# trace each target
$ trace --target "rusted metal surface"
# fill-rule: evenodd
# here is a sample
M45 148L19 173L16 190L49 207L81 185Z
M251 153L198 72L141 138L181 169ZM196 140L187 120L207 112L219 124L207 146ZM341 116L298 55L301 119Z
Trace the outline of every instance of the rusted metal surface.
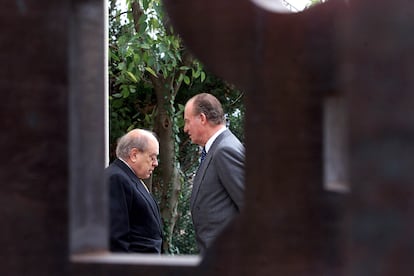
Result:
M414 37L409 35L414 29L414 2L398 0L391 3L387 1L355 1L349 12L349 20L343 22L344 31L338 43L342 48L343 57L341 74L349 104L350 174L353 193L349 205L350 222L348 226L349 251L348 275L411 275L414 271L414 242L413 206L414 198L414 118L413 114L414 98L414 77L413 73L414 57Z
M210 2L207 9L203 1L167 1L167 6L173 21L189 47L204 63L218 74L248 91L247 106L248 203L245 216L233 230L237 235L224 236L211 258L217 260L225 257L240 268L237 272L247 271L260 274L273 273L300 275L322 275L333 271L337 274L356 275L391 274L394 270L404 274L412 272L412 219L412 176L410 172L413 165L413 121L410 110L413 106L412 47L413 40L410 34L413 28L412 4L407 1L349 1L347 5L340 1L333 1L298 15L271 14L256 7L247 1ZM318 188L321 182L321 153L320 121L323 116L320 111L321 99L331 93L343 95L348 103L350 116L348 125L350 178L352 190L348 203L348 221L346 226L337 221L329 231L330 222L322 214L326 207L323 194ZM330 241L328 233L338 237L336 247L323 247ZM332 264L324 253L332 249L338 258ZM235 269L231 264L226 268L217 265L217 269L224 274ZM244 255L254 251L248 258ZM231 242L224 239L231 236Z
M69 218L68 197L72 178L87 175L95 185L101 170L97 147L82 147L84 140L88 143L96 137L91 128L104 132L98 117L95 125L84 124L81 119L83 113L68 115L69 108L75 105L84 111L90 105L93 116L99 115L100 95L91 92L102 89L105 74L94 71L104 63L98 58L104 49L95 42L104 34L91 32L91 27L104 28L102 17L103 1L42 1L11 1L4 4L0 12L2 31L0 38L0 86L2 93L0 104L0 146L3 157L0 173L2 207L0 213L3 223L0 234L1 253L0 270L2 275L340 275L411 275L413 271L413 211L414 117L411 112L414 101L413 55L414 3L403 0L353 0L347 6L341 1L332 1L299 14L280 14L269 12L247 1L224 0L165 0L172 22L194 54L211 70L247 92L246 146L247 150L247 205L241 217L221 235L199 266L151 265L136 265L105 263L71 263L69 256ZM323 187L323 101L328 96L342 96L348 102L349 176L352 192L347 196L325 191ZM84 65L85 74L78 72L79 88L85 95L85 100L70 96L76 86L71 84L74 61ZM81 214L75 222L78 226L99 225L105 221L105 211L96 215ZM98 195L90 201L81 197L82 189L78 186L73 192L80 204L100 205L103 201ZM81 168L70 171L69 153L82 153ZM84 251L88 244L76 241L71 247ZM73 22L73 14L83 15L82 20ZM80 124L70 129L68 121ZM94 235L87 231L86 241ZM75 134L75 144L68 137ZM98 136L96 144L103 143Z
M204 64L219 75L231 81L247 92L246 146L247 150L247 204L243 216L217 242L216 246L210 253L203 264L208 275L227 275L231 273L245 275L322 275L328 273L339 273L342 263L339 239L339 217L335 210L341 203L341 195L334 201L329 201L335 196L323 190L323 160L322 156L323 98L327 95L338 93L337 74L340 58L337 54L336 41L337 28L344 6L338 2L331 2L299 14L277 14L262 9L247 1L213 1L207 5L202 1L165 1L172 21L188 46ZM222 266L223 260L229 263Z

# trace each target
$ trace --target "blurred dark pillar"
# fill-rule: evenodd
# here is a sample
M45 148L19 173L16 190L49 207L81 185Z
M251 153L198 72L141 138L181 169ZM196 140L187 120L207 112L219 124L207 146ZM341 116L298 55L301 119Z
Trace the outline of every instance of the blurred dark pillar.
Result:
M346 275L412 275L414 271L414 185L414 38L414 2L399 0L393 1L377 0L375 1L353 1L347 19L342 22L343 31L338 43L342 47L341 75L349 104L350 170L352 193L349 205L349 221L347 231L349 246L347 254L349 260Z
M408 1L363 0L359 1L332 1L300 14L292 15L272 14L254 6L247 1L210 1L207 9L203 1L166 1L172 20L190 48L213 71L248 91L247 103L248 201L245 215L220 238L204 263L206 271L224 275L228 273L274 275L393 275L410 275L413 271L412 212L414 154L413 135L413 41L411 34L414 29L413 5ZM347 128L349 176L352 192L347 200L347 215L346 226L341 221L341 199L336 199L321 189L323 162L321 156L322 145L321 108L323 98L331 95L343 97L349 108L345 114L349 114ZM227 267L216 264L223 259L228 261ZM338 210L330 214L326 215L326 210Z
M68 243L61 241L67 238L68 217L67 208L68 175L68 110L67 106L68 88L69 1L7 1L3 3L0 12L0 89L1 93L0 106L0 150L2 157L0 168L0 215L2 223L0 230L0 275L57 275L65 268Z
M334 1L316 7L300 14L280 14L269 12L247 1L210 1L208 10L204 1L167 1L166 5L175 25L189 47L209 69L234 83L247 92L247 115L246 130L247 152L247 205L242 217L219 238L202 265L204 272L209 275L227 275L231 273L238 275L323 275L329 273L340 275L343 260L339 232L341 220L340 211L343 196L323 190L323 105L325 97L342 95L338 81L338 70L341 59L337 52L338 23L345 8L344 2ZM226 259L227 265L221 263Z

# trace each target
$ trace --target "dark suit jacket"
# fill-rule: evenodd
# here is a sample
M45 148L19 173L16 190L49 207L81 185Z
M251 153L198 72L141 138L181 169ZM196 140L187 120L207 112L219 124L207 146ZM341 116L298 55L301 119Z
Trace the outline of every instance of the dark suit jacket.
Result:
M197 243L201 254L204 254L205 249L209 247L214 240L227 224L238 214L243 205L244 197L244 171L245 151L244 147L236 137L232 134L230 130L226 130L216 138L199 168L194 179L190 205Z
M110 193L110 250L116 252L161 253L162 241L162 227L161 218L158 206L151 194L149 194L141 181L125 163L118 159L105 169L105 177Z

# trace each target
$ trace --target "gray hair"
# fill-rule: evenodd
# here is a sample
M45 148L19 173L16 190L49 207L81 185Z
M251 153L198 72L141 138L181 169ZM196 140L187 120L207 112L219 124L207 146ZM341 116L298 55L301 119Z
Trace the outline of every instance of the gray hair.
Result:
M204 113L207 119L211 122L216 125L225 124L225 118L222 106L217 98L211 94L207 93L201 93L196 95L189 100L193 100L193 104L194 116L199 114Z
M132 148L136 148L140 151L143 152L147 151L149 140L151 137L157 140L155 133L147 130L141 129L133 129L118 139L116 150L116 155L118 158L127 159Z

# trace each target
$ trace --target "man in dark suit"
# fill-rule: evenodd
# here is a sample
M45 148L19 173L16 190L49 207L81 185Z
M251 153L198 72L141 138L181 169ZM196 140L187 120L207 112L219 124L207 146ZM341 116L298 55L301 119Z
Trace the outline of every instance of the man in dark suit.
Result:
M184 114L185 125L183 130L189 135L192 142L203 147L203 151L200 166L194 178L190 205L197 243L202 256L205 251L223 229L240 211L243 205L244 197L244 171L245 149L241 143L225 125L224 113L220 102L212 94L203 93L195 96L188 101L185 107Z
M117 159L105 170L105 178L109 187L110 195L110 250L116 252L161 253L162 243L162 223L158 205L141 179L146 179L150 177L153 171L158 164L157 157L159 153L159 145L155 135L151 132L140 129L134 129L123 136L119 139L116 150Z

